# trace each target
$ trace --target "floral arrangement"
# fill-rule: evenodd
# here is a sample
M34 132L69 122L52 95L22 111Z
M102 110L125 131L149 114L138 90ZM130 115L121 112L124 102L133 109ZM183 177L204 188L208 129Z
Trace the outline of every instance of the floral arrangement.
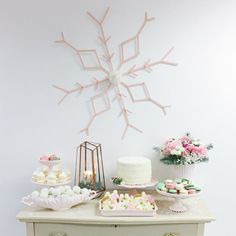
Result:
M208 151L213 148L213 144L205 145L201 144L199 140L197 139L192 138L188 132L187 134L182 137L178 139L172 138L166 141L163 147L159 148L158 147L154 148L156 151L160 152L161 157L160 161L168 165L186 165L198 163L207 161L209 160L208 155Z

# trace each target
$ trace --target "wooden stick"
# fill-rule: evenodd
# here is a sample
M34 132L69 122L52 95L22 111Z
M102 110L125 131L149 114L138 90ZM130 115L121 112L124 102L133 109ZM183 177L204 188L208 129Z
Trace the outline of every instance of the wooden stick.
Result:
M123 76L128 76L134 78L138 76L137 72L144 71L151 72L152 67L157 66L155 65L163 64L173 66L177 66L177 63L171 62L165 60L169 54L173 51L174 48L172 48L158 61L151 62L151 59L148 59L142 66L136 67L136 65L133 65L127 72L123 73Z
M134 59L139 56L140 52L140 45L139 40L140 42L140 36L145 27L147 23L152 21L156 19L153 17L148 18L147 12L145 12L144 20L140 27L139 28L136 34L132 37L126 40L120 44L120 50L121 54L120 59L120 63L117 69L117 70L121 69L122 66L128 62ZM133 41L135 44L135 50L134 54L128 57L125 57L124 46Z
M69 47L74 51L76 52L79 57L82 67L85 70L100 70L104 72L104 73L108 75L109 74L108 70L105 69L102 65L97 53L95 49L79 49L77 48L67 41L66 41L63 31L61 34L61 39L55 41L55 43L63 43ZM86 65L83 59L82 54L84 53L90 53L94 54L97 61L98 65L92 66L86 66Z
M132 101L133 102L135 103L140 102L150 102L157 106L163 111L164 115L166 115L166 108L169 108L170 106L171 105L166 105L164 106L158 102L151 98L149 92L145 83L140 83L129 85L128 85L123 82L121 82L121 85L126 88L129 94ZM145 97L141 99L136 99L132 93L131 88L138 87L140 86L142 87L144 91Z
M120 115L124 114L123 115L125 120L126 125L124 131L122 135L122 138L123 140L125 136L129 127L132 128L137 131L141 133L142 133L142 131L130 123L128 116L128 112L129 114L130 112L125 106L122 96L121 92L119 88L119 85L118 85L115 87L117 92L116 93L117 98L119 102L121 108L121 112Z
M70 90L56 85L53 85L53 87L65 93L65 95L59 100L58 105L62 103L68 95L69 95L76 92L82 92L84 88L85 89L91 87L96 87L100 84L105 82L109 82L109 79L107 78L104 79L99 81L97 79L96 81L86 85L82 85L78 84L79 86L77 88L71 89Z
M101 37L99 37L100 40L104 46L105 50L106 57L105 55L105 57L107 62L109 66L111 71L113 71L113 67L112 58L114 55L114 51L112 54L109 50L107 42L111 39L111 36L106 37L103 25L105 19L109 11L110 7L108 7L103 16L101 20L100 21L93 15L88 11L87 12L87 13L99 26L101 33Z

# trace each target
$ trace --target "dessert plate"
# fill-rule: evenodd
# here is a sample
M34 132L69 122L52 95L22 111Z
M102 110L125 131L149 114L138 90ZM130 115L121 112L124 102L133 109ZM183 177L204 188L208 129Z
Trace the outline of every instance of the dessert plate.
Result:
M194 197L199 195L203 192L201 190L200 192L193 194L185 194L187 195L181 194L173 194L162 191L158 189L155 190L161 195L168 197L174 198L175 200L173 204L169 206L169 209L174 212L182 212L187 211L187 207L183 204L182 199L184 199Z
M53 161L45 160L39 160L39 164L40 162L42 164L50 167L55 165L59 165L61 162L61 160L51 160Z
M33 197L30 195L27 196L22 198L21 202L26 205L30 207L36 207L50 209L57 211L62 211L67 210L74 206L79 204L85 201L91 200L96 196L96 192L90 190L85 193L76 195L77 196L67 197L46 198L38 197Z

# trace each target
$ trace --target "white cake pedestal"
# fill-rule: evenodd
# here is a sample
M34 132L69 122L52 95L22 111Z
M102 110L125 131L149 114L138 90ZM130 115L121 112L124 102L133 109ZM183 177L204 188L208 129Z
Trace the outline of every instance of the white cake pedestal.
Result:
M119 188L132 190L131 191L132 194L137 194L138 190L143 189L144 189L155 186L156 185L158 181L155 179L153 179L150 183L142 184L117 184L113 183L114 185L119 187Z
M188 208L184 205L182 200L187 198L194 197L200 195L202 191L195 194L181 195L183 194L173 194L158 190L158 189L155 190L161 195L169 197L174 198L174 201L175 200L173 204L169 206L169 209L174 212L184 212L188 210Z

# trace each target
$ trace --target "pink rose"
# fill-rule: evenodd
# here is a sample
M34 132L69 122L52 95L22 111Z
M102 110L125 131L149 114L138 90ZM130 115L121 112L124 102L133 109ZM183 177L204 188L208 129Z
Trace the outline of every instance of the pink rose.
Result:
M184 136L179 139L182 143L184 148L185 147L187 147L190 143L191 145L191 140L188 136Z
M176 149L178 147L182 147L182 143L178 140L172 139L173 140L168 140L165 144L165 146L162 151L165 156L170 155L172 150Z
M206 156L207 153L207 149L203 146L194 146L193 144L192 151L191 152L197 155L202 156Z

